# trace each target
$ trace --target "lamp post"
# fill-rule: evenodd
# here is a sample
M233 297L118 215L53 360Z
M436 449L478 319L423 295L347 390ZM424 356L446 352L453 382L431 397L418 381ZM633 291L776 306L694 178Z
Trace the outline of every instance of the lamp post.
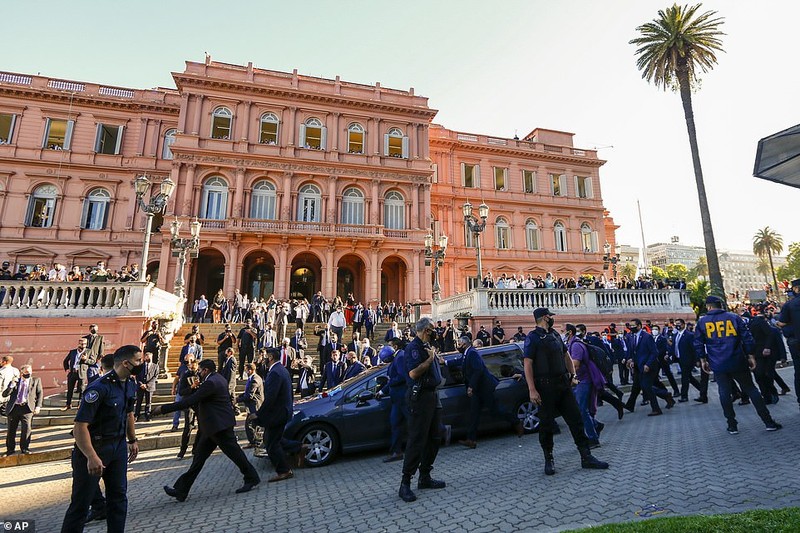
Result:
M611 255L611 246L607 241L604 245L604 254L603 258L604 270L608 270L610 264L612 266L613 278L616 278L617 274L617 266L616 266L619 261L619 256L615 254Z
M160 184L160 188L158 193L151 195L148 203L145 203L143 197L149 191L151 183L145 174L136 178L134 184L137 203L146 216L146 221L144 241L142 256L142 263L140 272L140 281L145 281L147 272L147 263L149 254L150 236L152 229L153 216L158 213L163 214L170 196L174 190L176 184L168 177L164 178Z
M201 224L196 217L190 224L190 238L183 238L179 236L181 223L176 216L170 227L171 237L171 245L173 249L172 255L178 258L178 268L174 286L174 294L185 299L185 284L184 271L187 253L192 258L197 258L199 254L199 239Z
M438 301L440 297L439 269L443 264L446 254L448 239L447 235L441 235L438 242L439 248L435 250L433 248L433 235L429 233L424 239L425 266L431 266L433 263L433 271L434 277L432 295L434 301Z
M480 244L480 234L486 229L486 222L489 212L489 206L482 202L478 209L480 221L473 214L473 206L468 200L462 207L465 223L469 231L473 233L475 240L477 263L477 271L478 275L476 287L480 286L482 279L482 262Z

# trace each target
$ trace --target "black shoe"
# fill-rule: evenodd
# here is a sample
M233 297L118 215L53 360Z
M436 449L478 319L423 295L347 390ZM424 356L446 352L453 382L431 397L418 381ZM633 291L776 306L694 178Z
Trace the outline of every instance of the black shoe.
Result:
M619 389L616 393L617 396L619 400L622 400L624 393L620 390Z
M168 496L173 497L179 502L183 502L187 499L187 495L179 492L175 488L164 485L163 488L165 492Z
M673 408L675 406L676 402L674 398L671 394L667 396L666 403L666 408L669 409Z
M633 413L635 408L633 404L629 403L626 403L623 408L631 413Z
M417 488L421 490L422 489L441 489L446 487L446 482L440 480L436 480L429 477L424 479L420 478L418 482Z
M545 462L544 471L545 475L555 475L554 458L552 452L545 452Z
M250 491L259 484L260 480L255 482L248 482L244 483L244 485L235 491L236 494L240 494L245 493Z
M624 407L622 404L618 404L617 409L618 416L618 420L620 420L623 418L624 414Z
M412 502L416 501L417 497L411 489L410 487L410 483L401 483L398 494L401 499L406 502Z
M771 432L776 431L782 429L782 425L774 421L772 421L772 422L766 425L766 431Z
M677 400L679 403L683 403L688 402L688 398L684 397L682 397Z
M598 435L599 436L605 426L603 423L599 422L597 422L595 428Z
M588 440L589 444L588 446L590 450L591 449L599 448L601 445L599 441L599 439L590 439Z
M605 462L599 460L589 453L586 453L584 456L582 453L581 462L581 467L585 469L609 469L609 464Z
M649 403L649 401L647 400L642 400L640 404L642 406L648 405Z
M697 402L705 404L709 403L708 402L708 398L698 397L699 398L695 398L694 401Z
M749 399L744 398L737 404L741 406L745 405L749 405L751 403Z
M86 522L91 522L97 520L106 520L107 516L105 509L98 510L90 509Z
M729 424L727 428L727 432L731 435L736 435L739 433L737 425L733 424Z
M659 410L655 411L653 411L646 416L658 416L663 415L663 411Z
M176 456L177 459L183 459L185 455L185 452L179 452Z
M393 453L395 454L391 454L382 461L385 463L387 463L402 460L404 457L402 453Z

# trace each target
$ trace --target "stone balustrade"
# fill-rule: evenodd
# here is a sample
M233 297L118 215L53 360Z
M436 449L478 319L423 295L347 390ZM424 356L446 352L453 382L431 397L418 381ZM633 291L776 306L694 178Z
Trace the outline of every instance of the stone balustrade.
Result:
M86 282L12 281L0 281L0 317L27 318L143 316L181 317L184 300L175 295L157 288L152 283Z
M555 313L566 315L628 315L654 313L692 313L688 292L680 290L622 290L548 289L479 289L442 299L432 304L432 314L435 319L445 319L460 316L482 317L491 316L530 316L536 307L546 307Z

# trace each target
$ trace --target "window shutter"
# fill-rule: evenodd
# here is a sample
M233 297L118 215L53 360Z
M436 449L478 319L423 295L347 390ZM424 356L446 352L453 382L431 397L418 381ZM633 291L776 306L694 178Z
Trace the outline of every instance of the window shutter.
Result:
M561 192L560 190L560 195L563 196L567 196L567 176L563 174L559 176L559 181Z
M11 115L11 119L10 124L8 136L7 143L11 144L14 136L14 128L16 119L16 115Z
M586 192L587 198L593 198L592 180L590 176L585 179L586 188Z
M90 202L88 197L85 197L83 203L82 212L80 226L83 229L87 229L88 219L87 221Z
M94 150L96 153L101 151L100 150L100 141L102 133L102 124L97 124L96 129L96 134L94 146Z
M576 197L580 197L579 180L579 178L576 174L574 177L574 185L575 195Z
M598 233L597 231L593 231L591 235L592 245L592 250L593 252L597 252L599 251L598 242Z
M305 124L300 124L299 129L299 144L298 144L301 148L305 147L306 141L306 128Z
M432 183L438 183L438 165L434 163L432 166L433 173L432 176Z
M402 137L402 157L407 159L409 156L409 139L407 136L403 136L405 137Z
M384 134L384 148L383 155L388 157L389 153L389 134L387 133L388 134Z
M109 201L103 203L103 215L101 224L102 224L101 228L99 229L106 229L108 222L109 213L110 209L111 202Z
M42 148L47 148L47 141L49 134L51 122L51 118L46 118L45 130L42 142ZM25 225L28 225L27 221Z
M69 150L71 146L71 139L74 126L74 120L68 120L66 129L64 145L63 149Z
M115 149L115 155L119 155L121 152L121 150L123 135L124 126L119 126L118 129L118 134Z
M320 146L321 150L327 150L327 127L323 126L321 128Z
M461 178L462 186L466 186L465 166L465 163L462 162L461 165Z
M32 193L29 197L28 207L25 220L25 226L30 226L32 221L34 209L35 202L35 198ZM49 118L48 120L48 126L49 124Z
M481 188L481 179L480 166L475 164L474 168L473 187Z
M535 230L536 236L536 245L535 249L539 250L541 248L542 244L542 237L541 230L542 229L538 228Z

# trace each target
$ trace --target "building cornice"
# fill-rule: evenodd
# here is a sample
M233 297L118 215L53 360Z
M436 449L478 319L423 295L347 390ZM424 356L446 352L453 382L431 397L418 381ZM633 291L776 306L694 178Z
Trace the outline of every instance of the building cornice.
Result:
M543 151L534 151L527 149L515 149L507 146L478 144L471 144L449 139L443 139L431 137L429 143L431 150L439 148L449 152L457 149L461 152L476 154L487 154L514 157L518 158L522 157L539 160L547 162L555 162L599 168L607 162L604 160L568 155L562 153Z
M152 112L163 113L177 116L180 111L180 104L171 104L153 101L131 100L124 100L77 92L73 93L65 91L36 88L32 88L28 86L0 84L0 96L7 96L11 98L23 98L31 100L50 103L69 104L76 106L98 107L110 110L116 109L128 112Z

